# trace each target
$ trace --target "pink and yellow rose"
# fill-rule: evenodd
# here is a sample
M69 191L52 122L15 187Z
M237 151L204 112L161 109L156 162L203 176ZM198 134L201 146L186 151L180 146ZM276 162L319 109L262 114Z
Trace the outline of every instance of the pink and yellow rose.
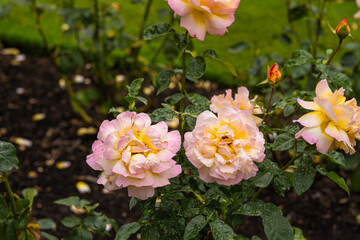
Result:
M168 132L168 125L164 122L160 122L152 126L150 117L145 113L124 112L117 116L117 118L111 121L106 120L102 123L96 140L92 146L93 153L87 156L87 163L94 169L102 172L98 180L98 184L103 184L106 189L110 191L126 187L128 188L128 196L135 197L144 200L154 195L154 188L165 186L170 183L168 179L177 176L181 171L181 166L176 164L172 159L180 149L181 139L179 132L177 131Z
M233 99L232 94L232 90L230 89L226 90L226 94L222 94L213 96L211 100L210 110L216 113L218 112L220 108L225 107L230 107L241 110L244 110L252 114L257 126L261 125L262 121L262 119L258 117L253 115L254 114L261 114L262 112L259 106L255 104L251 103L251 101L255 101L257 97L256 95L253 99L249 100L249 92L247 88L245 87L239 87Z
M353 154L355 151L356 139L360 139L360 110L355 99L348 100L347 102L344 96L345 89L341 88L332 92L328 85L327 80L321 80L318 84L315 91L316 92L316 96L313 101L304 101L298 98L298 103L304 108L312 111L306 114L299 119L294 121L299 123L304 126L295 136L297 138L301 137L310 144L315 144L318 151L323 154L328 153L335 149L341 148L347 153Z
M233 185L238 183L242 180L245 180L255 176L258 169L255 162L262 162L265 156L264 151L265 151L263 134L259 130L251 114L245 110L240 110L230 107L222 107L218 109L218 116L209 111L205 111L198 116L195 127L192 132L185 133L184 147L186 155L192 164L198 169L200 179L208 183L215 182L222 185Z
M205 39L206 32L212 35L224 35L227 30L226 28L230 26L235 20L234 14L241 0L168 0L169 5L174 11L178 15L182 17L181 19L180 26L186 28L192 37L196 37L202 41Z

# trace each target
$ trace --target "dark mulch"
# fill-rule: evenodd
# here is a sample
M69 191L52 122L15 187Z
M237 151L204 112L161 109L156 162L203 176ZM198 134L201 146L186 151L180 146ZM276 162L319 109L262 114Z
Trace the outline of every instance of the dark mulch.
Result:
M41 57L29 57L17 67L10 64L12 57L0 55L0 140L13 142L19 137L31 140L33 145L24 149L16 145L20 162L20 168L9 175L13 189L16 193L21 195L21 190L27 187L35 187L40 191L35 200L32 216L37 219L44 218L53 218L57 223L57 230L49 233L59 236L67 236L70 232L60 224L60 219L73 213L66 207L60 206L52 203L56 200L70 196L77 195L84 199L100 203L98 210L103 212L108 216L116 219L119 225L136 220L140 215L134 211L129 211L128 205L129 199L125 190L104 194L101 186L94 183L98 173L89 168L85 161L86 157L91 151L91 144L95 139L96 135L78 136L76 131L82 127L89 127L76 116L72 110L66 91L58 86L60 75L48 59ZM270 190L264 191L261 195L262 199L273 202L280 207L293 226L301 228L306 238L310 240L321 239L360 239L360 224L356 220L356 215L360 214L360 193L353 193L349 196L334 183L323 177L319 177L309 191L299 197L293 190L286 194L286 198L280 197ZM246 217L243 225L239 230L244 236L258 235L265 239L260 219L255 217ZM75 185L78 180L83 180L91 186L91 193L81 194L77 191ZM70 168L61 170L56 167L56 163L62 161L71 161ZM36 122L32 121L33 114L46 113L45 119ZM94 109L89 109L92 116L96 116ZM341 172L341 176L348 177L347 172Z

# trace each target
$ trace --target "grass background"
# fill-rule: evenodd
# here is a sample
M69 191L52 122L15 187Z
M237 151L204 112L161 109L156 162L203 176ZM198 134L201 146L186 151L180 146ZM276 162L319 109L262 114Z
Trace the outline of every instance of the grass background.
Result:
M293 50L299 48L299 44L292 37L293 43L289 45L285 44L278 37L284 32L284 28L288 26L285 0L270 1L260 0L242 0L235 15L236 21L228 28L228 32L223 36L215 36L207 35L205 41L193 40L195 52L202 54L205 49L212 49L216 51L219 57L233 64L238 71L245 71L250 68L255 56L260 55L268 56L275 54L285 59L290 57ZM37 51L41 46L41 40L35 28L35 22L29 7L16 5L9 16L0 20L0 40L14 46ZM327 11L323 25L324 31L319 43L320 53L329 48L335 49L339 39L332 34L326 23L327 22L334 28L346 16L352 29L353 40L345 40L348 42L360 40L360 32L358 28L359 21L352 17L358 9L354 0L349 1L327 1ZM120 0L114 1L102 0L106 3L117 2L121 5L119 12L125 20L125 32L134 36L138 36L143 13L145 8L145 4L132 4L130 0ZM55 44L58 39L62 18L54 11L44 13L42 21L49 42ZM221 65L210 61L208 63L207 73L213 80L220 77L225 81L231 78L226 69ZM167 2L163 0L153 0L147 25L169 19L158 19L157 9L168 8ZM307 39L306 20L302 19L294 22L295 29L302 40ZM159 45L159 41L144 45L141 51L141 55L151 58L155 48ZM235 54L228 51L229 47L241 41L248 43L251 47ZM78 0L74 2L76 7L87 8L92 7L92 1ZM41 3L60 4L65 0L37 0ZM67 39L63 44L70 47L74 44L73 39ZM157 60L167 64L164 57L160 56ZM3 0L4 5L15 0ZM185 32L185 30L177 27L178 31ZM306 0L296 2L301 3L309 2ZM311 1L315 4L320 1ZM175 26L180 25L175 22ZM338 53L337 57L342 56Z

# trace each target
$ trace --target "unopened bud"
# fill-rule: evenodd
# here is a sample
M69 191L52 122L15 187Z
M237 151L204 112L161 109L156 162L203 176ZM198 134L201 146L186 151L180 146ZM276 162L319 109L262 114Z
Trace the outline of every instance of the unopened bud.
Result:
M270 83L270 84L274 84L278 82L279 81L281 77L281 73L279 69L279 67L277 63L275 63L275 64L271 66L268 70L267 79Z
M347 22L347 18L344 18L338 25L336 28L335 32L338 36L340 39L341 40L345 39L346 37L350 35L350 28Z

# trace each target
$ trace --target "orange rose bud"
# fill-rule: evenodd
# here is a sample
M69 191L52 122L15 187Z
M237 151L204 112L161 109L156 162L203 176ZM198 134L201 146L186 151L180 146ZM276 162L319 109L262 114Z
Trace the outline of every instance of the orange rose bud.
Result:
M335 32L341 40L346 38L350 33L350 28L347 22L347 18L345 17L338 25L336 28Z
M281 76L281 71L280 73L279 67L277 63L276 63L270 67L268 71L267 78L270 82L275 84L276 83L280 80Z

